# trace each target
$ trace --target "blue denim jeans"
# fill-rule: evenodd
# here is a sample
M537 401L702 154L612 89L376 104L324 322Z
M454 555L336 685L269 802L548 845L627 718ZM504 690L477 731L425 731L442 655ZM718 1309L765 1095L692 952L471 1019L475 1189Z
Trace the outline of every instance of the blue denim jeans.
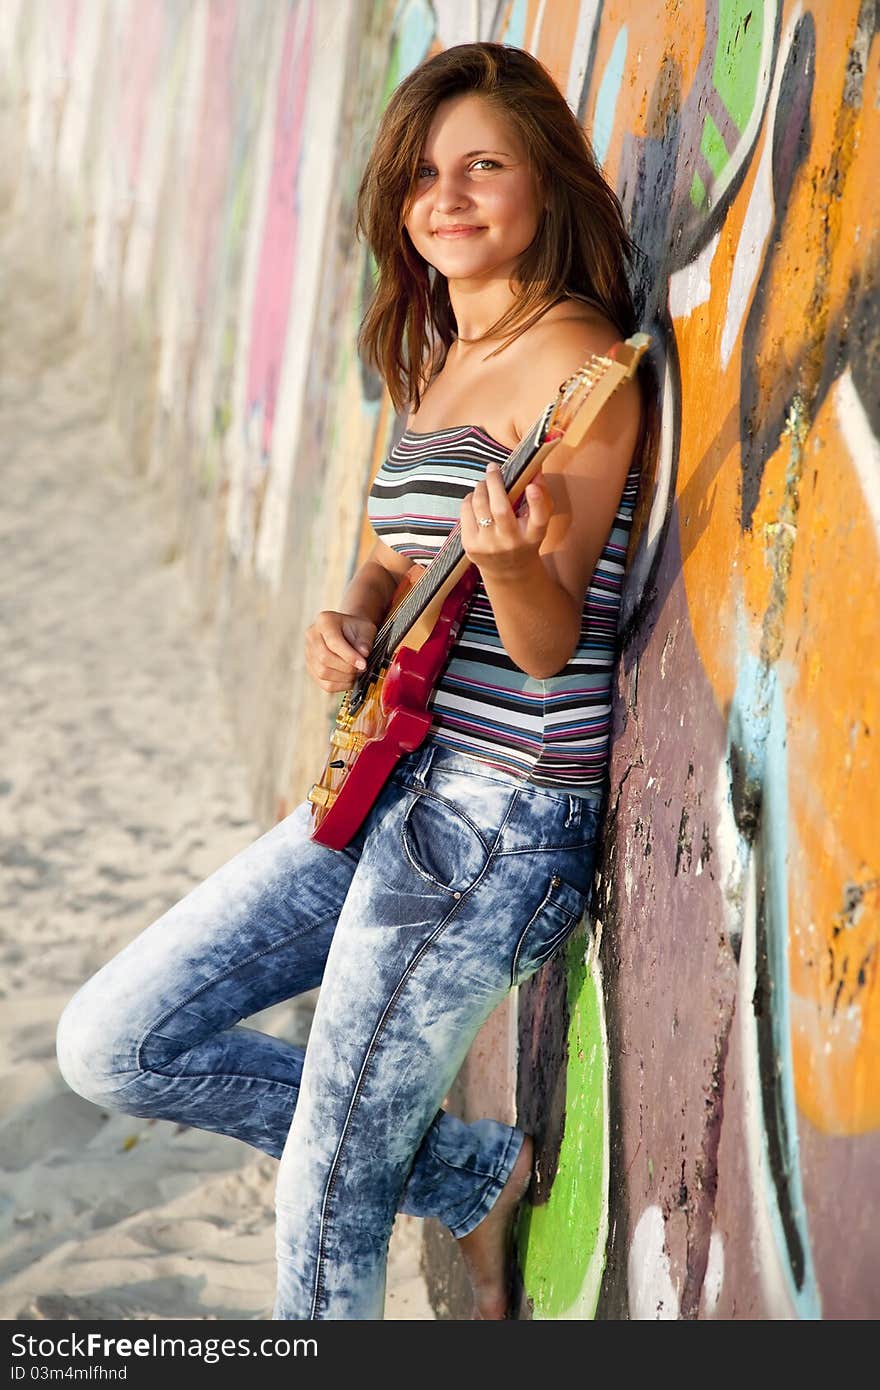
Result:
M96 1104L227 1134L280 1158L276 1190L277 1293L273 1316L280 1319L380 1319L383 1315L387 1250L396 1211L438 1218L459 1238L486 1217L507 1179L523 1143L523 1131L489 1118L468 1124L439 1108L479 1027L504 996L550 959L582 918L589 894L602 801L542 788L430 741L400 761L352 844L338 852L310 839L310 807L304 803L187 894L94 975L69 1002L59 1022L57 1046L61 1072L72 1089ZM241 1025L249 1015L320 985L306 1049Z

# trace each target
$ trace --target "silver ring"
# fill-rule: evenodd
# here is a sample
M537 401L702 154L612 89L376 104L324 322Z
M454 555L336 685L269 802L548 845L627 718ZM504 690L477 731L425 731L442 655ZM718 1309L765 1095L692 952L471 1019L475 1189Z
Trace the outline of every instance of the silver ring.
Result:
M477 519L477 524L481 527L490 527L493 523L493 518L489 517L489 518L482 517Z

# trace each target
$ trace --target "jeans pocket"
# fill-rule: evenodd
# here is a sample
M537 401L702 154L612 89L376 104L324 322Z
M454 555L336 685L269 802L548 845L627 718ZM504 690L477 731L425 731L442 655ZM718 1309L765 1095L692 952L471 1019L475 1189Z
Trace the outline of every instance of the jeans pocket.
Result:
M433 885L449 891L464 892L474 884L485 868L489 858L489 848L478 828L457 805L426 790L415 794L404 816L401 835L404 852L412 867Z
M554 874L550 879L542 901L519 937L511 967L511 986L521 984L552 956L578 925L587 907L587 894Z

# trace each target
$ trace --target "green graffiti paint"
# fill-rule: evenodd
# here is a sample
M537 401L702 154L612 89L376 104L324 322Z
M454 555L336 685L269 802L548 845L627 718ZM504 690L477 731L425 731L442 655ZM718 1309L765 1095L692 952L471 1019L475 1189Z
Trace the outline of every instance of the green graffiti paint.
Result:
M717 177L722 171L727 161L728 155L722 136L711 116L707 115L704 124L700 148L708 163L713 173Z
M382 90L382 106L386 105L391 93L401 80L426 57L436 31L436 19L433 6L429 0L399 0L392 24L392 40L388 65Z
M721 0L718 9L719 34L713 70L713 84L738 132L743 131L751 114L758 90L764 21L763 4L758 0Z
M406 74L401 71L400 50L400 41L395 41L392 46L381 92L381 105L383 109L387 105L391 95L402 78Z
M608 1219L607 1053L601 974L592 948L584 958L584 933L579 929L568 944L567 958L569 1019L565 1128L556 1176L548 1202L540 1207L525 1207L518 1235L523 1280L536 1319L590 1319L595 1314L604 1266Z
M700 149L715 179L724 184L730 176L729 165L753 116L760 89L762 56L767 18L762 0L720 0L717 15L718 29L712 71L711 105L715 108L715 116L706 110L701 136ZM718 189L708 189L696 170L690 188L690 201L696 209L705 208L711 191L714 202Z

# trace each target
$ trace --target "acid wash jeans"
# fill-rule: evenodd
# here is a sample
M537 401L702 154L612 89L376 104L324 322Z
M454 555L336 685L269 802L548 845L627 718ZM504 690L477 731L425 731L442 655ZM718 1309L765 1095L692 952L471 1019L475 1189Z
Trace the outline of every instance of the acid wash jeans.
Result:
M309 803L304 803L198 885L98 971L68 1003L58 1025L59 1068L70 1087L93 1103L143 1117L158 1117L229 1135L280 1159L276 1189L277 1288L274 1319L382 1319L388 1246L396 1211L437 1218L460 1238L485 1218L507 1180L525 1138L521 1130L488 1118L467 1124L440 1108L479 1027L505 995L539 968L576 928L588 902L602 800L540 787L430 741L402 759L351 845L337 852L312 841ZM321 985L305 1050L241 1024L249 1015Z

